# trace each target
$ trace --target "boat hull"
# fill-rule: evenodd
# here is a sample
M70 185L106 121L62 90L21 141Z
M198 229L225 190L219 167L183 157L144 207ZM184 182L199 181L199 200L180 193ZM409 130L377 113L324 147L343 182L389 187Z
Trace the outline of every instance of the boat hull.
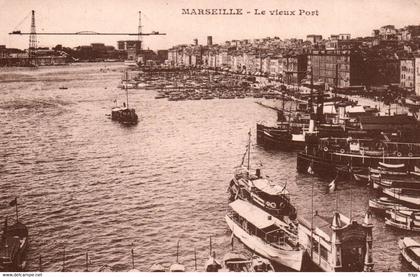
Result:
M385 218L385 224L392 227L404 230L412 231L416 232L420 232L420 227L416 227L416 226L411 227L406 224L395 221L391 219Z
M236 237L249 248L251 249L263 257L268 259L273 262L283 265L294 270L299 271L302 269L302 263L304 254L304 250L301 249L297 250L284 250L272 247L268 244L259 238L255 236L249 234L233 221L229 216L225 216L225 219L229 227L233 233L235 237Z
M411 250L407 248L407 247L404 242L404 238L400 238L398 242L398 245L401 251L401 253L404 258L412 267L418 271L420 271L420 264L412 257L413 253L412 252L410 253Z

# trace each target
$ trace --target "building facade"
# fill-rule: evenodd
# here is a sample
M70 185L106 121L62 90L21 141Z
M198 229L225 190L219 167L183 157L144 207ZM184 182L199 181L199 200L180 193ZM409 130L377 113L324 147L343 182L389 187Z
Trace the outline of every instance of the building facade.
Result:
M400 87L410 90L414 89L414 64L415 60L413 59L401 59L400 62Z

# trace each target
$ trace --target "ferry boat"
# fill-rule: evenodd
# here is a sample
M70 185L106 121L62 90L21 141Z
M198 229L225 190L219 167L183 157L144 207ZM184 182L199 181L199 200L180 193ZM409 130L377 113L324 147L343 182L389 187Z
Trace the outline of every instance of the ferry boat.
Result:
M373 225L371 222L371 215L369 211L365 214L364 223L360 224L352 220L337 212L334 213L333 218L326 218L322 217L316 213L311 219L300 217L298 218L299 222L298 228L299 242L305 248L310 260L314 264L322 270L329 272L345 272L372 271L374 265L372 255L372 233Z
M247 148L243 156L242 162L240 166L236 168L234 176L229 185L228 190L231 200L235 200L238 198L248 201L259 206L269 213L277 217L282 217L287 216L291 220L295 220L297 216L297 213L295 208L290 201L289 193L286 187L286 184L282 186L274 184L268 179L262 176L260 168L257 168L255 174L250 174L250 159L251 137L251 132L248 132L249 138ZM244 167L245 159L247 155L247 167Z
M401 253L404 258L415 270L420 271L420 242L418 238L404 237L403 237L399 239L398 243Z
M128 90L126 86L126 102L125 104L124 102L122 107L116 107L112 108L111 113L111 119L115 121L117 121L123 124L130 125L134 125L138 123L138 116L133 108L129 108L128 101ZM128 78L128 72L126 70L125 75L127 80Z
M296 236L291 230L289 225L248 202L239 199L229 204L231 212L226 215L225 219L234 236L240 240L249 248L263 257L268 259L273 262L280 264L297 271L301 271L304 251L300 247Z

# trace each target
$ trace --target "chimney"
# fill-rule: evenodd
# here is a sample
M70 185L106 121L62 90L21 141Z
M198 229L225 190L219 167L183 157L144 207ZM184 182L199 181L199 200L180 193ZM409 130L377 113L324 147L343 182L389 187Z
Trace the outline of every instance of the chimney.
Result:
M207 46L212 46L212 36L207 36Z
M196 38L192 41L194 41L194 46L198 46L198 39Z

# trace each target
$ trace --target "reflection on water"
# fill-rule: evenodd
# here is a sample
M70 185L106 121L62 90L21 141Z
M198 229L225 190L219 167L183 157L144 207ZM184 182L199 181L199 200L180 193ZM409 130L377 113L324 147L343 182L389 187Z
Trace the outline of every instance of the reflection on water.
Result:
M131 90L130 102L140 116L139 125L132 127L125 127L107 118L115 98L123 99L125 92L117 88L121 75L121 66L101 64L87 64L61 67L41 68L37 70L23 69L2 69L0 76L0 122L2 129L0 140L0 207L1 215L14 214L7 204L15 195L19 196L21 218L30 229L29 271L38 269L38 257L42 255L44 270L55 271L61 269L63 248L66 248L67 266L68 270L79 271L84 269L85 252L89 251L92 270L108 264L113 270L125 271L131 268L130 250L134 246L136 268L146 271L156 261L167 267L175 261L176 243L180 239L180 259L191 271L194 266L194 248L196 248L200 269L208 255L209 235L213 237L213 247L220 259L230 248L230 233L223 219L228 206L226 189L234 168L239 164L247 142L247 133L250 127L255 135L255 122L262 120L272 120L276 117L272 111L255 104L253 99L242 99L170 102L164 99L154 100L155 91ZM367 188L339 183L337 193L326 194L329 181L296 174L296 153L264 150L254 145L251 159L256 164L262 161L264 173L276 182L286 183L300 215L310 215L310 188L315 187L315 209L328 215L337 207L344 213L349 214L349 207L353 206L353 216L361 221L371 193ZM383 219L374 217L374 256L376 270L408 270L401 264L397 243L400 232L384 227ZM250 254L239 242L233 247ZM60 90L59 86L66 86L68 90ZM354 202L350 206L350 192Z

